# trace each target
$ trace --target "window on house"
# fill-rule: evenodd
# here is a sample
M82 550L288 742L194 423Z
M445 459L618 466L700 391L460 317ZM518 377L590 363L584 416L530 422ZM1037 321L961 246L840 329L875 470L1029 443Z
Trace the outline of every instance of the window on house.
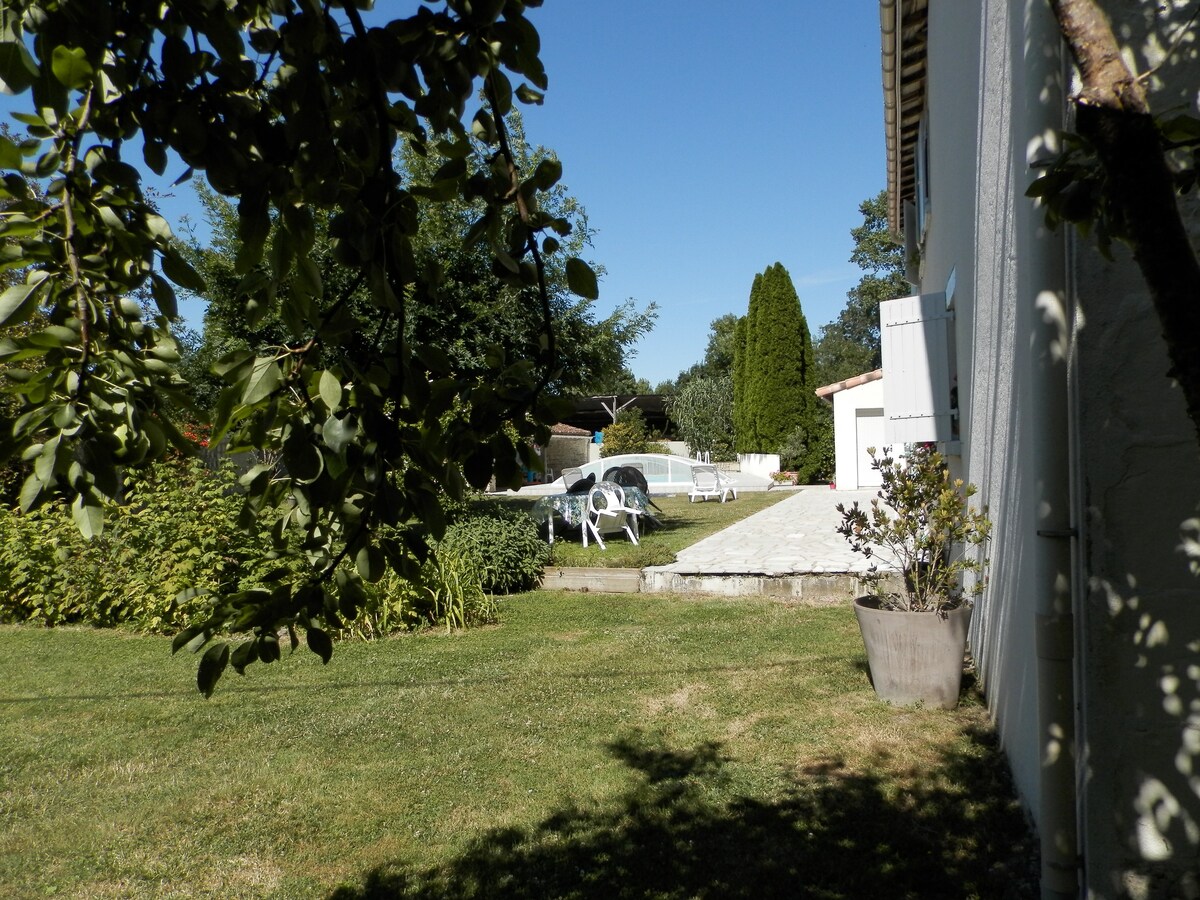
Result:
M916 236L918 245L923 244L929 217L932 208L930 188L930 150L928 113L926 112L919 121L917 144L915 154L915 176Z

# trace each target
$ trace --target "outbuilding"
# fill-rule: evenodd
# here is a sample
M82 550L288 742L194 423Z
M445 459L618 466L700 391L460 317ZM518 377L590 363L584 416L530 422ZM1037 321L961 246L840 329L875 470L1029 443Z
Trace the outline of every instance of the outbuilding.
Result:
M883 373L880 369L816 389L816 395L833 404L834 412L835 454L835 484L840 489L851 490L877 487L880 483L879 473L871 467L870 447L882 451L885 441Z

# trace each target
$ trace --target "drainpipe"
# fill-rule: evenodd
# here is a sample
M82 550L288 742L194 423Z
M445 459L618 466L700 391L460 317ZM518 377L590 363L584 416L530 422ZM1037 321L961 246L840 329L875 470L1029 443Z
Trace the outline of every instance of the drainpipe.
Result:
M1076 767L1072 558L1072 541L1077 534L1071 519L1070 421L1068 367L1071 344L1071 310L1062 278L1061 241L1043 239L1050 250L1033 270L1044 275L1043 285L1054 285L1037 293L1033 346L1032 454L1038 482L1035 565L1037 569L1036 631L1040 776L1041 897L1045 900L1072 900L1079 896L1076 809Z
M1069 371L1073 341L1072 307L1067 284L1067 237L1048 234L1042 221L1042 210L1020 197L1030 218L1025 252L1033 282L1025 285L1024 296L1036 296L1032 349L1032 458L1038 485L1036 516L1036 630L1040 780L1041 897L1045 900L1073 900L1080 896L1076 782L1075 634L1073 613L1072 552L1076 529L1072 519L1072 438ZM1055 53L1043 53L1038 41L1025 40L1024 78L1031 134L1061 129L1064 104L1061 87L1066 75L1056 28L1045 7L1039 12L1027 11L1026 29L1042 28ZM1016 184L1027 184L1035 174L1027 163Z

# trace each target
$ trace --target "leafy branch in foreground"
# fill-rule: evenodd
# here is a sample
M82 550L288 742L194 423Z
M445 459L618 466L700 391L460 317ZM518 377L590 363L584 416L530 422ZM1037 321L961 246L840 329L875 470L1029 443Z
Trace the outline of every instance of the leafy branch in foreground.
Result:
M24 279L0 294L0 363L38 358L43 365L11 381L20 406L3 423L0 453L34 463L19 496L24 510L65 495L84 534L101 533L104 507L122 494L122 471L161 456L168 443L189 450L172 417L188 401L168 323L176 314L176 288L201 294L206 286L150 203L128 150L139 145L142 163L161 176L181 159L187 177L196 170L237 208L236 292L249 326L274 311L289 325L289 338L270 348L233 352L214 366L224 385L211 415L213 436L233 450L269 451L282 466L256 465L243 478L246 528L265 517L280 565L256 587L215 596L212 617L178 636L174 646L202 650L199 689L209 695L226 667L279 658L279 632L307 631L308 646L328 660L331 634L363 604L364 587L390 568L405 578L418 579L430 542L445 532L442 496L461 497L467 484L516 483L531 440L545 441L556 414L544 388L556 377L555 335L542 272L571 223L538 207L562 172L555 164L520 172L509 148L503 119L517 100L539 104L547 84L536 31L524 14L535 0L450 0L403 18L366 22L358 3L249 0L235 4L58 3L51 0L13 0L0 9L0 86L26 98L25 140L0 137L0 271L21 271ZM406 329L407 300L435 310L442 301L439 273L413 248L419 225L417 195L434 203L460 199L483 205L463 241L488 247L498 279L531 291L542 323L532 357L490 351L482 371L458 372L444 351ZM352 290L327 285L309 255L324 216L337 263L356 272ZM429 184L413 185L397 163L400 147L440 161ZM597 294L596 276L582 260L564 263L569 289L588 300ZM281 560L291 546L300 546L310 573L297 581ZM131 295L148 286L161 314L149 321ZM373 327L367 334L350 305L363 287ZM252 635L234 651L221 635L227 631ZM471 153L472 139L493 148L488 156ZM9 329L42 315L33 330ZM486 100L470 111L481 84Z
M1081 89L1072 99L1076 133L1063 134L1064 152L1049 164L1048 171L1028 188L1027 195L1042 199L1050 228L1064 221L1075 224L1085 235L1094 230L1099 249L1107 255L1114 237L1128 245L1149 290L1172 365L1168 375L1179 383L1199 443L1200 439L1200 343L1194 338L1200 331L1200 264L1179 210L1177 195L1192 191L1196 185L1197 149L1200 145L1200 122L1188 114L1156 119L1150 104L1147 74L1135 75L1126 62L1108 18L1094 0L1048 0L1081 76ZM1174 37L1173 49L1194 32L1194 14Z

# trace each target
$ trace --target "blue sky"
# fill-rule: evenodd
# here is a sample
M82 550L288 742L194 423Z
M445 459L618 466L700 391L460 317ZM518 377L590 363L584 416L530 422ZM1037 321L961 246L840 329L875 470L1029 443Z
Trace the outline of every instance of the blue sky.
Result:
M848 230L861 223L858 204L885 186L885 165L877 0L739 0L548 0L527 14L539 31L550 86L543 107L523 107L528 141L552 148L564 162L563 184L585 205L595 237L589 258L607 268L595 313L601 318L627 298L660 308L656 328L639 342L630 367L654 386L703 358L711 320L727 313L745 314L752 277L778 260L790 271L812 332L836 317L861 272L847 260L853 246ZM163 212L172 223L197 208L186 184L163 201ZM180 311L198 328L203 306L185 302ZM381 13L402 14L411 4L378 3ZM0 112L19 106L24 98L0 98Z
M564 183L584 204L596 233L592 258L607 267L597 311L603 314L626 298L659 304L658 326L639 345L631 368L654 385L702 358L712 320L726 313L745 314L752 277L778 260L790 271L812 332L836 317L862 272L847 260L854 246L848 231L862 222L857 205L886 186L878 7L876 0L743 0L736 4L714 0L548 0L528 16L539 30L549 83L545 106L525 111L528 140L553 148L564 162Z

